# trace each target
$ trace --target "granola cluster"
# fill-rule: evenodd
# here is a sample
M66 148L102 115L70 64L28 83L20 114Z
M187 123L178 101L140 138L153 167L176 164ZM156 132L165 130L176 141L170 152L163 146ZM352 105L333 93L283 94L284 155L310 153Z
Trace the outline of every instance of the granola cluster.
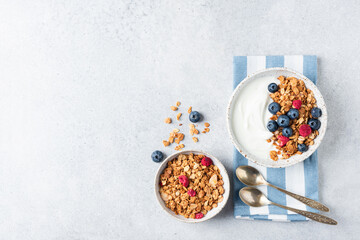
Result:
M160 194L166 205L170 209L176 214L180 214L187 218L199 219L206 215L211 209L216 208L223 199L224 190L223 185L224 183L218 167L212 164L212 160L202 155L196 155L191 153L187 155L181 154L173 160L168 162L167 166L160 177Z
M299 114L298 118L290 120L289 127L293 130L293 135L287 138L282 133L283 128L279 127L273 134L272 138L268 139L267 142L272 142L276 147L277 151L270 151L270 158L275 161L279 160L279 155L281 155L281 159L287 159L296 154L302 154L302 152L298 150L298 144L304 144L307 146L314 144L314 140L319 134L318 130L310 130L309 134L302 134L302 130L304 133L307 129L308 120L313 117L311 114L311 110L316 107L316 100L312 91L306 88L305 83L301 80L294 77L289 77L279 76L280 83L276 92L270 94L271 99L280 105L280 110L269 119L277 121L279 116L284 115L292 108L298 109Z
M181 150L186 146L180 142L184 139L185 135L184 134L179 132L181 130L177 129L174 129L170 134L168 140L163 140L163 144L165 147L169 146L174 142L178 145L173 149L177 150ZM193 136L195 135L199 135L200 134L200 130L195 128L199 126L194 124L189 124L189 132L192 137L193 135L192 139L195 143L199 141L198 137ZM204 124L204 130L201 132L204 134L210 132L210 124L206 122ZM180 101L176 102L176 106L172 106L169 108L173 111L178 111L181 104ZM168 117L163 121L167 124L169 124L173 123L173 121L170 117ZM181 121L182 113L178 113L176 116L176 120L180 122ZM191 105L187 110L188 114L191 114L192 110L192 109ZM181 123L179 123L179 127L180 126L184 125Z

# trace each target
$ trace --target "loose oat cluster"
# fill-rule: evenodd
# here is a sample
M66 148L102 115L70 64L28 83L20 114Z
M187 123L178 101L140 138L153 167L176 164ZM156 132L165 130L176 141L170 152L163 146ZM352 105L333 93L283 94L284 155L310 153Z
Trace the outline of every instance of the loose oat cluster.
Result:
M173 149L177 150L182 150L185 146L184 144L180 144L180 143L184 138L185 136L182 132L181 134L179 129L174 129L170 134L169 139L167 140L163 140L163 144L165 147L169 146L173 143L179 144ZM200 134L200 131L195 128L199 126L194 124L189 124L189 132L191 136ZM178 111L181 104L178 100L175 107L174 105L169 108L173 111ZM204 125L205 126L203 131L201 132L204 133L204 134L210 132L209 123L205 122ZM165 124L170 124L174 121L169 117L164 120ZM181 122L182 113L178 113L176 116L177 121ZM192 139L195 143L199 141L198 137L193 136ZM187 111L189 115L190 114L192 113L192 107L190 106ZM180 126L184 125L181 123L179 123L179 127Z
M279 76L280 83L273 93L269 94L274 102L280 105L280 110L269 119L276 121L279 123L279 128L273 132L273 137L267 140L268 142L272 141L278 151L270 151L270 158L275 161L279 159L278 155L281 155L281 159L287 159L296 154L302 154L302 148L306 148L305 151L307 150L307 146L314 144L314 140L319 134L318 129L320 125L313 127L311 123L309 127L309 121L318 121L315 116L312 116L312 110L316 109L319 110L321 116L321 110L317 108L316 101L313 92L309 89L307 89L304 82L294 77L289 77ZM290 116L290 121L288 125L291 129L286 129L290 136L284 136L284 128L280 126L279 117L286 115ZM289 113L292 108L295 113L293 119ZM298 114L296 113L296 109L298 110Z
M180 214L187 218L200 219L209 211L217 206L223 199L224 190L223 185L224 183L218 167L212 164L212 160L202 155L188 154L189 155L180 154L176 159L169 161L167 167L160 176L160 194L166 205L170 209L176 214Z

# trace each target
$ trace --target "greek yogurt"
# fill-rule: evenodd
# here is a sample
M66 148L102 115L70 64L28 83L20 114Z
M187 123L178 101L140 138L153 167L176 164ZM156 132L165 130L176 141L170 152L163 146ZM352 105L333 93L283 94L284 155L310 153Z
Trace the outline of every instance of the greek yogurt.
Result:
M244 84L247 84L240 90L235 99L231 122L232 122L232 126L236 139L244 151L256 158L260 160L269 159L269 152L276 149L272 143L265 141L273 136L266 126L272 114L267 109L272 100L269 95L267 88L269 84L274 82L279 84L279 80L274 77L264 77L262 78L256 78Z

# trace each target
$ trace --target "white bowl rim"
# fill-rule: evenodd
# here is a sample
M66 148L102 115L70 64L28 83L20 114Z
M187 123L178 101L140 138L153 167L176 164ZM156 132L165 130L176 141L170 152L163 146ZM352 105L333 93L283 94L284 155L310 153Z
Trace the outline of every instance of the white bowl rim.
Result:
M245 79L241 81L233 91L228 104L227 109L227 128L232 142L236 149L247 159L261 166L273 168L281 168L291 166L298 163L303 161L312 155L320 145L325 134L327 126L327 110L325 102L323 97L321 93L317 87L312 81L302 74L296 71L286 67L276 67L274 68L268 68L259 70L253 73L248 75ZM257 75L261 74L265 72L269 72L271 71L284 71L296 75L300 76L300 79L303 80L306 86L311 88L318 103L319 98L322 103L321 110L322 110L321 123L321 130L314 143L314 145L310 146L308 151L301 154L296 160L290 161L295 158L293 157L286 159L288 161L282 160L274 161L274 163L279 163L281 164L268 165L261 162L256 159L248 154L246 150L241 149L235 137L231 128L231 111L235 97L240 88Z
M154 190L156 199L162 208L167 214L180 221L188 223L196 223L203 222L212 218L216 216L226 205L229 197L230 191L230 186L231 186L229 177L226 169L219 159L208 153L200 150L181 150L183 151L176 152L168 156L161 164L158 169L155 177L154 186ZM159 178L167 162L173 159L177 156L181 154L191 154L189 153L205 155L213 160L214 165L219 167L222 178L223 176L225 193L223 195L223 202L219 203L217 207L208 212L214 211L215 213L211 216L206 215L200 219L196 219L186 218L180 215L175 215L171 214L172 211L166 207L160 195L159 188Z

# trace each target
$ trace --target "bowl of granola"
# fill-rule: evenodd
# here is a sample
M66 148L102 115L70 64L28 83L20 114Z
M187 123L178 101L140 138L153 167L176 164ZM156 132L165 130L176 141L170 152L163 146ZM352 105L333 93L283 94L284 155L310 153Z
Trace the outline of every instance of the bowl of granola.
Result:
M287 68L269 68L254 73L245 78L236 88L231 96L227 111L227 124L231 139L234 145L241 154L254 163L267 167L277 168L291 166L304 160L310 156L319 146L326 132L327 120L327 112L325 102L320 92L313 82L303 75Z
M164 160L157 172L155 179L155 192L156 198L163 210L178 220L191 223L202 222L212 218L220 212L226 204L229 196L230 188L230 181L226 170L219 160L213 156L204 152L195 150L187 150L172 154Z

